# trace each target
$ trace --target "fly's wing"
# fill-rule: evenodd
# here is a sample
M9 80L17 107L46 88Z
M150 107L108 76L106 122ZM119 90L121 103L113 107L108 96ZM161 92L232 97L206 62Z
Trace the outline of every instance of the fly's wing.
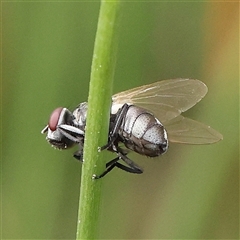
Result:
M188 118L184 118L181 114L179 116L173 119L166 124L165 127L167 131L169 141L172 142L176 143L193 144L209 144L217 142L223 139L223 137L220 133L208 126L201 123Z
M198 102L206 95L208 89L206 85L202 82L198 80L192 79L186 79L178 78L180 79L164 80L160 81L147 85L142 86L125 91L114 95L113 98L113 106L120 106L125 103L132 104L142 107L150 111L163 123L176 117L187 110L194 106Z

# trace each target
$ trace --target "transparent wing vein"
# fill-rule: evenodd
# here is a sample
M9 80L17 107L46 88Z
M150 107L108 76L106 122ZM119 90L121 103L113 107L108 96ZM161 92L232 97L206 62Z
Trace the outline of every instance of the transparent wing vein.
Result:
M130 104L134 104L143 108L147 109L155 114L157 118L164 123L166 121L176 117L187 110L193 106L198 102L206 95L207 91L207 86L202 82L198 80L190 79L180 79L164 80L160 81L147 85L142 86L125 91L117 94L113 96L113 104L118 104L120 105L126 103Z
M206 125L188 118L184 118L181 114L177 118L173 119L166 124L165 126L168 134L168 138L170 142L189 144L210 144L216 142L217 142L223 139L223 136L218 132L209 126Z

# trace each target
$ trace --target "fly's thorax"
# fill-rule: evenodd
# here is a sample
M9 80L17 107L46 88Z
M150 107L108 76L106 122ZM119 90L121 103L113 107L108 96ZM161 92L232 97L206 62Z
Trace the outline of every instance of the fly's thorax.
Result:
M88 107L87 102L82 102L84 103L80 103L78 107L73 111L73 116L75 117L74 122L74 126L75 126L83 130L85 129L86 123L87 113L87 109Z
M142 108L133 105L130 106L122 123L120 130L119 135L123 137L123 141L127 147L141 154L146 155L152 157L158 156L166 152L168 148L168 142L167 133L164 127L161 123L153 114Z
M111 114L114 114L112 115L117 114L118 111L123 107L123 103L119 104L121 103L112 103L111 110ZM131 105L133 105L129 103L125 103L130 106Z

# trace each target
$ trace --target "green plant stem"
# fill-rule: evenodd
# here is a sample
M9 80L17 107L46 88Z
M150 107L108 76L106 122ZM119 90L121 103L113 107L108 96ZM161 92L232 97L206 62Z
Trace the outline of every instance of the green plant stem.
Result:
M77 230L77 239L95 239L98 224L99 208L100 203L102 179L96 180L92 179L93 174L100 174L105 168L105 162L103 158L104 153L98 153L98 147L105 145L107 141L110 109L111 105L112 85L115 63L116 41L116 35L118 31L118 26L117 21L119 9L120 1L116 0L112 0L111 2L102 1L101 4L98 23L93 56L89 92L86 130L84 148L84 162L82 168L82 174L80 190L80 197Z

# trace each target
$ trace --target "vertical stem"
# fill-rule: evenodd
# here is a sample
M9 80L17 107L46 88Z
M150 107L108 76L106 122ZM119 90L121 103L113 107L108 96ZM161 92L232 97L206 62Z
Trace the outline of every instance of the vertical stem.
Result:
M98 224L99 209L101 193L102 180L93 180L92 178L93 174L99 174L105 169L105 162L103 158L104 153L98 153L98 147L104 145L107 141L109 120L109 114L111 105L112 85L115 64L116 40L116 35L118 31L118 26L117 21L120 2L116 0L110 1L102 1L101 4L94 49L89 92L88 105L87 121L84 148L84 162L82 168L82 174L80 190L80 196L77 231L77 239L92 239L96 238L96 231Z

